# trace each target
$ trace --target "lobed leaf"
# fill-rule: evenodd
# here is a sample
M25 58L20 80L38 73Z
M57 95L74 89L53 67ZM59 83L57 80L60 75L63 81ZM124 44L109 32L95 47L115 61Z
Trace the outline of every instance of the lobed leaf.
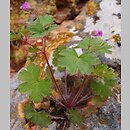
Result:
M111 54L111 50L110 50L112 47L110 45L99 38L94 38L88 37L86 38L82 41L81 41L77 47L84 49L85 49L90 52L93 53L103 55L106 53Z
M91 84L91 86L93 89L94 94L102 97L106 98L110 96L111 96L112 92L111 93L111 88L114 87L106 84L108 83L103 84L103 83L97 81L93 81Z
M42 25L37 22L35 23L31 23L33 24L29 26L29 29L32 34L38 33L42 33L42 27L43 29Z
M94 70L93 74L97 76L98 76L98 78L93 80L92 79L91 87L92 87L95 94L96 95L98 95L102 97L106 97L105 98L111 95L112 91L111 92L112 87L116 84L116 74L115 74L113 69L108 67L107 65L101 64L99 66L98 64Z
M13 41L21 40L23 35L25 35L29 32L28 31L27 29L22 29L24 30L18 30L17 34L16 34L12 32L10 34L10 40Z
M48 117L48 113L44 112L45 111L38 112L35 110L33 106L28 104L27 106L26 104L25 111L25 116L27 119L33 123L34 123L42 127L49 127L47 126L51 124L51 121Z
M99 77L104 78L116 80L117 75L115 74L113 69L104 64L100 64L96 66L94 70L93 74L99 76Z
M100 61L95 54L89 53L85 53L79 56L77 54L74 48L67 48L69 49L62 50L59 54L61 55L58 60L58 66L61 67L66 67L66 68L72 75L78 73L79 71L83 74L90 74L93 70L93 65L96 65L100 63Z
M42 97L50 96L51 94L51 88L52 84L51 80L43 79L45 80L39 80L40 68L37 64L36 66L32 64L33 65L29 65L27 69L28 70L23 70L19 75L19 79L23 81L23 83L19 85L19 91L23 94L29 94L31 100L33 100L35 102L39 102L44 98Z
M29 27L29 29L31 33L33 38L43 37L47 35L50 31L54 30L57 26L58 25L54 24L54 20L55 20L52 16L46 15L44 16L39 16L38 19L33 22Z
M79 110L74 109L70 109L69 113L70 111L69 120L75 125L77 124L81 126L83 125L83 119L78 111Z
M54 57L52 62L54 66L57 66L58 64L58 60L60 56L60 54L59 54L62 50L66 49L66 46L64 45L62 45L58 47L54 52L53 57ZM64 68L60 67L58 67L59 72L60 71L64 70Z
M38 20L39 20L43 27L44 26L45 26L54 22L56 20L50 15L46 15L42 16L39 16Z

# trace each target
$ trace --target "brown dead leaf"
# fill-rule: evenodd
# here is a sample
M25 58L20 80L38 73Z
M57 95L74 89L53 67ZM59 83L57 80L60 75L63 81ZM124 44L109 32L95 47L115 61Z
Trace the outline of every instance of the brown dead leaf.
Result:
M35 125L31 127L31 130L36 130L37 129L37 125L36 127Z
M39 110L44 109L49 109L50 107L50 101L48 100L49 101L45 101L41 103L37 103L37 105L35 102L34 106L35 104L35 109Z
M26 130L31 130L30 125L29 127L29 123L28 123L24 126Z
M101 108L105 103L106 99L103 99L97 96L93 98L89 101L88 102L86 106L87 107L85 107L81 109L82 111L82 115L87 118L88 117L93 113L97 112L99 108Z
M32 126L32 123L28 122L25 126L24 124L25 129L28 130L36 130L37 128L37 126L35 125Z
M84 127L80 127L80 130L88 130Z
M94 102L93 101L89 101L87 104L87 106L95 106Z

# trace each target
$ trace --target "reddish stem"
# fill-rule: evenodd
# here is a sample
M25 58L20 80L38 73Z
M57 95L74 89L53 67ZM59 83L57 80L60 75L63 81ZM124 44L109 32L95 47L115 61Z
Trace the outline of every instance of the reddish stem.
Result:
M67 103L60 90L55 78L52 71L49 63L46 55L45 51L42 50L44 57L48 66L48 68L52 77L54 83L56 87L56 88L64 102L67 104Z
M51 97L59 104L63 107L67 107L59 101L54 98L54 96Z
M79 90L76 95L71 104L73 106L78 99L80 95L81 95L83 90L87 84L88 83L88 79L86 79L86 76L85 78L79 89Z
M42 39L43 43L42 53L43 53L45 59L48 66L48 68L52 77L54 83L58 92L63 100L66 106L66 107L70 107L68 103L67 103L60 90L58 85L54 76L51 68L46 55L45 48L45 43L46 39ZM43 42L43 40L44 40L44 41Z
M74 85L73 83L71 94L69 102L71 104L76 91L76 83L74 81Z
M73 86L72 87L71 94L69 102L71 104L74 96L76 92L76 82L80 77L79 73L78 73L74 82Z
M65 71L64 78L65 82L65 86L64 84L65 89L66 101L68 99L68 95L67 82L67 78L66 69Z
M77 101L75 105L76 105L86 100L88 100L91 96L90 95L92 92L92 88L87 94L78 101Z

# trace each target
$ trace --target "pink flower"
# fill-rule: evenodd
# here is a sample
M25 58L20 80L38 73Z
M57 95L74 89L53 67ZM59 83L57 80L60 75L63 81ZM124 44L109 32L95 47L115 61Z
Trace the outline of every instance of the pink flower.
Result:
M95 35L98 36L102 36L103 34L102 30L97 30L96 32L95 30Z
M24 2L26 3L22 4L20 8L26 11L29 11L30 9L31 8L29 3L28 2Z

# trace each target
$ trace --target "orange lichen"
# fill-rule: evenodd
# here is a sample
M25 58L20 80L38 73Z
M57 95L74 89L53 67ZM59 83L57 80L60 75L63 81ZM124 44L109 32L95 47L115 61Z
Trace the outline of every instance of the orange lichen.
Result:
M23 101L18 103L18 114L21 119L24 119L25 115L24 114L25 105L29 102L29 99L24 99Z
M52 95L57 101L60 97L59 93L54 90L52 90Z
M113 39L115 43L119 43L117 42L121 41L121 38L119 34L116 34L112 36L111 39Z
M95 15L100 8L99 4L95 1L90 1L89 3L88 1L87 8L87 13L90 17L91 16Z
M48 130L46 128L42 128L42 130Z
M28 123L24 125L25 129L27 130L31 130L30 126L29 128L29 123Z
M50 34L46 42L46 54L48 59L49 59L54 50L59 46L63 44L65 44L70 41L74 34L70 32L69 31L67 28L63 27L61 28L63 29L59 28L58 28L50 33ZM44 78L45 76L44 71L44 67L46 63L44 57L40 51L36 56L35 60L33 61L34 65L35 63L40 65L41 69L40 79ZM42 48L42 44L40 39L35 39L29 38L28 42L32 44L30 45L35 45L35 43L40 50ZM30 60L29 62L28 58L25 66L29 66L27 65L30 64ZM30 54L31 53L28 53L28 57Z
M50 107L50 101L43 101L45 102L40 103L42 102L33 104L35 105L35 109L39 110L44 109L49 109Z

